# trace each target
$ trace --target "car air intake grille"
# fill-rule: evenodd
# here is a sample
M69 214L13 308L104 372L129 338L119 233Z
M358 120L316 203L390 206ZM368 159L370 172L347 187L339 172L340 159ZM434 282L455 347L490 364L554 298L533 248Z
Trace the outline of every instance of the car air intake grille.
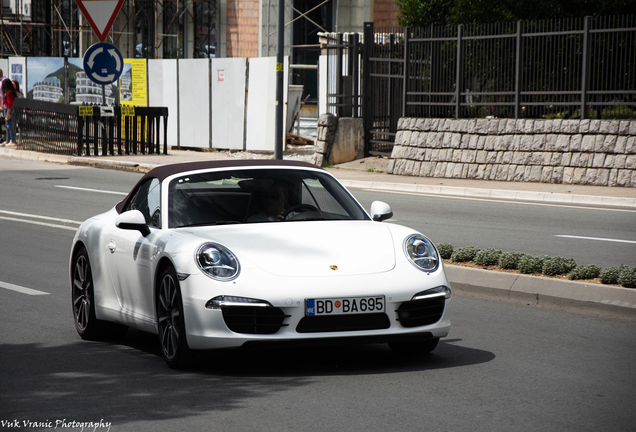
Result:
M301 320L296 328L297 333L333 332L371 330L385 329L390 327L390 321L386 314L382 313L374 313L372 314L337 315L331 316L319 316L305 317Z
M435 323L440 320L443 314L445 305L445 298L442 296L432 298L405 302L397 309L398 319L402 326L408 328L429 325Z
M287 326L283 322L286 317L282 310L272 307L236 306L228 306L222 308L223 317L226 325L232 332L247 334L273 334L279 331L282 326Z

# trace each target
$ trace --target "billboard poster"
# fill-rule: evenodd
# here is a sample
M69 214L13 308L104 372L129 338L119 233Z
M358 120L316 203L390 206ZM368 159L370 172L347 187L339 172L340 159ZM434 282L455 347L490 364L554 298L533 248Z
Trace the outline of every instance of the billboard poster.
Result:
M119 80L119 97L121 105L127 106L148 107L147 88L147 70L146 59L124 59L124 65L122 74Z
M13 81L17 81L20 91L26 96L26 57L9 57L8 78Z
M66 103L64 92L65 84L65 75L64 58L59 57L28 57L26 60L26 79L27 85L22 90L26 97L37 100L60 103Z
M83 68L83 58L68 58L68 75L69 85L68 87L70 103L76 105L100 105L113 106L118 103L118 93L112 84L108 84L103 86L92 81L86 74Z
M26 74L22 73L24 79L27 84L22 86L26 97L36 100L77 105L103 105L112 106L118 103L119 94L115 91L111 84L103 86L95 83L86 76L83 69L83 58L69 58L65 65L65 58L39 57L27 57L26 62ZM19 75L20 63L10 62L10 75Z

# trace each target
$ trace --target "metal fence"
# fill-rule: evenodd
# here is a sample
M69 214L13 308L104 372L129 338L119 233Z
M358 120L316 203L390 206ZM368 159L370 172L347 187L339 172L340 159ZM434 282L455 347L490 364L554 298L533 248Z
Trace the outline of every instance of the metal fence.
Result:
M162 153L167 155L167 127L168 107L127 107L123 106L113 107L112 111L96 106L78 106L19 98L15 101L18 148L34 151L57 154L95 156Z
M361 57L362 97L357 97L342 84L334 90L332 83L341 79L330 67L327 81L330 112L346 116L346 110L339 113L334 109L345 105L350 112L362 112L365 121L366 147L369 153L390 153L400 117L475 118L493 117L508 118L636 118L636 16L626 16L502 23L484 25L434 26L423 28L374 28L372 23L366 23L362 40ZM353 43L351 37L342 42L329 43L326 47L332 63L353 64L346 54L357 52L354 48L339 46ZM351 76L357 71L345 71Z
M327 62L327 111L341 117L347 117L358 118L362 116L361 101L361 86L360 65L362 50L360 42L360 35L355 33L345 35L340 32L327 37L328 42L325 48L327 52L326 58Z

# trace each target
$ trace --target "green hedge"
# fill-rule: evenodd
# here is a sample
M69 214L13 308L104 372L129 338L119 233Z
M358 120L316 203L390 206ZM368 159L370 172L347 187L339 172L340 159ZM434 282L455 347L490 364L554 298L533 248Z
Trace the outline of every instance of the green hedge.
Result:
M491 248L481 249L475 246L469 246L456 249L449 243L435 244L442 259L449 259L453 262L467 262L471 261L480 266L485 267L497 266L503 269L517 270L524 274L543 274L547 276L567 275L569 280L586 280L599 278L602 284L616 284L629 288L636 288L636 267L632 268L623 265L602 269L598 266L593 264L585 266L577 265L574 259L544 255L538 256L533 256L520 252L504 252Z

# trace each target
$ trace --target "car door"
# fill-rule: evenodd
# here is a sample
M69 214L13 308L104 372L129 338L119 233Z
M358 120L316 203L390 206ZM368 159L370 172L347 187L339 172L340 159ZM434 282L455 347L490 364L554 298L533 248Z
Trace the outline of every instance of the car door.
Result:
M108 236L107 244L110 270L117 295L123 309L134 314L138 319L149 320L154 320L153 280L154 262L157 252L158 230L161 224L160 183L156 178L151 178L140 185L122 211L137 210L142 212L151 231L149 235L145 237L138 231L121 229L113 225Z

